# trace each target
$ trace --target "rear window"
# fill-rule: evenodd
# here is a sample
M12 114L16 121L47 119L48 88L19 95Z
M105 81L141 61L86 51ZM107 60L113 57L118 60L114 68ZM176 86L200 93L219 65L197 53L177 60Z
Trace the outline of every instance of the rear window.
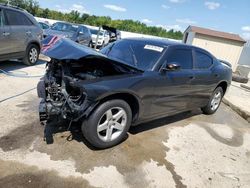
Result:
M191 69L193 68L192 51L191 49L173 49L168 55L167 59L167 63L176 63L180 65L181 67L181 69Z
M197 51L195 51L196 63L195 68L198 69L206 69L210 67L213 63L213 59L209 56L204 53Z
M16 11L9 10L5 10L6 16L8 23L8 25L24 25L28 26L29 25L33 25L33 23L28 19L26 15Z
M99 30L97 30L91 29L91 34L97 35L98 33L99 32L99 35L102 36L104 35L104 31L100 31L100 33Z

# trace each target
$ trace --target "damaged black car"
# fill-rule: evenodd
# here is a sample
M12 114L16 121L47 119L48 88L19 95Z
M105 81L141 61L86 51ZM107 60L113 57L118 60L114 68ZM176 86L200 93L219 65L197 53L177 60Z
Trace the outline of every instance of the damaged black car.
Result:
M45 75L38 84L38 96L42 98L39 109L41 121L47 123L53 121L68 120L70 123L75 122L81 122L81 129L86 140L92 145L98 148L106 148L111 147L121 142L124 138L131 125L137 125L144 122L198 108L201 108L205 114L213 114L217 110L226 91L231 82L232 71L230 67L221 63L212 55L208 52L199 48L165 40L151 39L123 39L110 44L98 52L73 42L68 39L56 37L49 37L44 40L42 53L52 59L47 64L47 69Z

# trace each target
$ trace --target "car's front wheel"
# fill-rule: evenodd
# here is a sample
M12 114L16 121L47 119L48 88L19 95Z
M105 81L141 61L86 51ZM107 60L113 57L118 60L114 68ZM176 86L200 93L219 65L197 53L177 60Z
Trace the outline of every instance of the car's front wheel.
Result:
M35 65L38 59L40 51L39 53L39 49L37 45L33 44L32 44L30 45L29 45L26 51L26 54L23 60L23 63L30 66L33 65Z
M222 88L221 87L217 87L214 91L210 98L208 103L205 107L201 108L204 114L209 114L207 115L215 113L219 107L223 97L224 93Z
M102 149L111 147L118 144L124 139L131 124L132 116L131 110L129 105L125 101L121 100L111 100L106 102L105 102L98 107L82 125L82 131L84 136L92 146Z

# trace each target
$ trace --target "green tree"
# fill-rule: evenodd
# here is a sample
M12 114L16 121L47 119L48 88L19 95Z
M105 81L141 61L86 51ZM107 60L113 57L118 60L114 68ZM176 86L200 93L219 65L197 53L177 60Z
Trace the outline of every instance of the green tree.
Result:
M39 7L39 3L35 0L9 0L9 4L25 9L29 12L35 16L44 17L42 18L47 18L75 23L84 24L95 26L100 26L105 25L109 26L114 27L120 30L139 33L157 36L170 38L177 39L182 39L183 35L182 31L175 31L172 29L168 31L161 27L152 26L148 26L143 23L129 19L123 20L118 19L113 21L109 16L98 16L86 14L82 14L74 9L69 13L64 13L57 11L48 9L48 8L44 9ZM0 3L7 3L7 0L0 0Z

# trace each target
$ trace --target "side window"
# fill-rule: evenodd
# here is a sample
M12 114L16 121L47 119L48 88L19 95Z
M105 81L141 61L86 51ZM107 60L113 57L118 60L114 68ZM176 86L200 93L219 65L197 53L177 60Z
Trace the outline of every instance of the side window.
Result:
M85 27L81 27L80 30L81 33L82 31L82 34L86 34L87 33L87 29Z
M8 22L8 25L33 25L31 21L27 18L27 16L19 12L10 10L7 10L5 11Z
M82 28L82 32L84 33L88 33L87 28L83 27Z
M86 35L91 35L90 31L87 27L83 27L83 33Z
M195 68L200 69L206 69L210 67L213 63L213 59L209 56L204 53L197 51L195 51L196 63Z
M192 51L191 49L175 49L171 51L167 58L167 63L178 63L181 67L181 69L191 69L193 68Z

